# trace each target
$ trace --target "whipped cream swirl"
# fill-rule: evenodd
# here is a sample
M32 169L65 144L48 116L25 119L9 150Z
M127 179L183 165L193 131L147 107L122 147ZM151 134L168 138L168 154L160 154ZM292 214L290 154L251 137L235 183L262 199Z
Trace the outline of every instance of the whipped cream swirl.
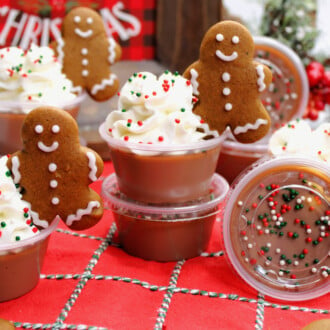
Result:
M298 119L288 123L273 133L269 141L269 150L272 155L298 154L313 158L330 163L330 123L324 123L315 129L313 130L305 120Z
M137 143L168 145L178 145L193 144L194 142L203 140L207 136L218 136L217 131L210 131L209 126L198 116L192 112L195 99L193 95L193 88L190 82L178 74L173 74L167 71L158 78L150 72L142 72L133 74L124 85L119 94L118 106L118 110L112 111L108 116L104 124L107 134L116 139Z
M30 204L21 199L21 195L17 189L11 177L10 171L6 165L8 157L4 156L0 158L0 245L7 244L18 242L33 236L39 233L38 228L34 226L29 212Z
M62 66L55 56L54 51L48 47L39 47L32 44L30 50L24 51L16 47L8 47L0 49L0 101L3 105L6 102L19 102L20 106L13 108L14 111L26 113L38 104L45 104L55 106L60 106L72 102L77 96L72 91L73 86L71 81L62 73ZM0 111L9 111L5 106L0 106Z

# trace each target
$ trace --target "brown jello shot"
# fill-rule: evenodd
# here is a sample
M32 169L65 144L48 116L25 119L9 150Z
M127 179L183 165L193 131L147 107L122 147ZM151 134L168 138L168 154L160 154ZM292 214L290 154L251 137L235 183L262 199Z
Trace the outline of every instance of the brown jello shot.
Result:
M10 300L22 296L30 291L38 284L51 233L55 231L59 220L55 220L48 228L42 230L35 236L17 242L0 245L0 302Z
M218 137L188 145L176 146L167 145L166 146L132 143L115 139L104 134L104 127L102 124L100 132L102 137L107 141L110 151L111 158L117 176L119 189L130 198L139 201L150 203L180 203L196 199L204 195L208 192L215 171L223 137Z
M217 216L221 216L224 206L223 201L229 189L229 185L225 179L217 174L214 174L206 194L192 201L182 204L176 204L154 205L135 201L128 198L120 191L115 174L113 174L105 179L102 186L102 195L104 200L105 206L111 209L117 226L119 237L119 242L122 247L127 253L147 260L162 261L162 262L179 260L191 258L198 256L206 250L210 239L214 222Z
M272 83L268 87L261 95L262 101L271 118L271 128L268 135L260 141L250 144L241 144L230 138L223 142L223 146L217 166L217 172L225 177L230 183L248 166L262 157L267 155L268 140L273 132L284 124L295 118L302 118L308 102L309 90L308 80L305 69L298 55L288 47L277 40L267 37L261 37L259 36L254 38L255 46L255 60L267 66L271 69L273 77Z
M223 228L223 237L226 251L230 262L241 278L257 290L268 296L279 299L294 301L312 299L328 293L330 289L330 236L330 167L323 162L302 157L285 156L261 161L256 163L235 181L229 195L224 213Z

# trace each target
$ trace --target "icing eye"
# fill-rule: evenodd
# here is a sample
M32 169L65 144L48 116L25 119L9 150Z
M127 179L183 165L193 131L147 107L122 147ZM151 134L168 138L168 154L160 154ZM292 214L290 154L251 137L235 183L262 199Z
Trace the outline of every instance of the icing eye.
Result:
M51 131L55 134L59 133L60 129L61 128L57 125L53 125L51 130L53 130Z
M224 36L223 35L219 33L219 34L216 35L216 39L219 43L220 42L224 40Z
M88 24L92 24L93 22L93 18L89 17L88 17L86 21L87 21Z
M41 125L36 125L35 127L35 131L37 134L41 134L43 131L43 126Z
M238 36L233 36L232 39L232 43L234 44L238 44L239 42L240 41Z
M80 23L81 19L81 17L79 16L75 16L74 19L75 24L76 23Z

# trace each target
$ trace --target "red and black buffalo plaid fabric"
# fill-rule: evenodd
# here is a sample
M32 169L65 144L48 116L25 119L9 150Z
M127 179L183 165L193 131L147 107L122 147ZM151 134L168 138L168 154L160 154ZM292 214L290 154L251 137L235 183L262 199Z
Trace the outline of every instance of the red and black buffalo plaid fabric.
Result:
M295 302L276 301L257 292L240 279L227 262L226 255L221 243L221 218L216 221L208 250L200 256L192 259L163 263L143 260L129 255L118 246L118 235L111 211L107 210L102 219L94 228L81 232L73 232L61 225L51 236L39 284L29 293L11 301L0 303L0 317L13 321L17 329L31 329L120 330L124 329L145 330L151 329L174 330L228 329L233 330L299 330L307 324L315 320L329 318L330 308L330 294L309 301ZM113 172L112 162L106 162L103 178ZM93 184L95 190L100 191L102 178Z
M32 42L43 45L47 44L56 38L55 30L59 32L62 20L66 13L75 7L80 6L89 7L97 11L101 14L109 36L111 35L120 43L123 48L122 60L143 60L154 59L155 55L155 29L156 7L156 0L78 0L74 1L66 0L0 0L0 48L12 45L27 48L27 44Z

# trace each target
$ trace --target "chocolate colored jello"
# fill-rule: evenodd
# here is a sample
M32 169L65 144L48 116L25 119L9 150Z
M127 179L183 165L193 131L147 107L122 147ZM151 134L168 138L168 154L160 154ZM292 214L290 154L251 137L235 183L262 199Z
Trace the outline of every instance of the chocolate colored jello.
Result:
M215 173L208 190L207 194L195 200L182 204L175 204L153 205L134 201L128 198L119 191L115 173L103 181L102 192L105 206L111 209L118 229L119 242L123 249L129 254L149 260L160 261L173 261L195 257L199 255L206 250L209 242L214 222L216 218L223 210L223 201L225 196L229 189L229 186L225 179Z
M318 161L296 156L297 157L280 157L258 163L235 182L226 206L224 217L224 227L223 236L226 249L230 261L240 276L253 287L266 295L283 300L305 300L320 296L330 291L330 236L330 166Z

